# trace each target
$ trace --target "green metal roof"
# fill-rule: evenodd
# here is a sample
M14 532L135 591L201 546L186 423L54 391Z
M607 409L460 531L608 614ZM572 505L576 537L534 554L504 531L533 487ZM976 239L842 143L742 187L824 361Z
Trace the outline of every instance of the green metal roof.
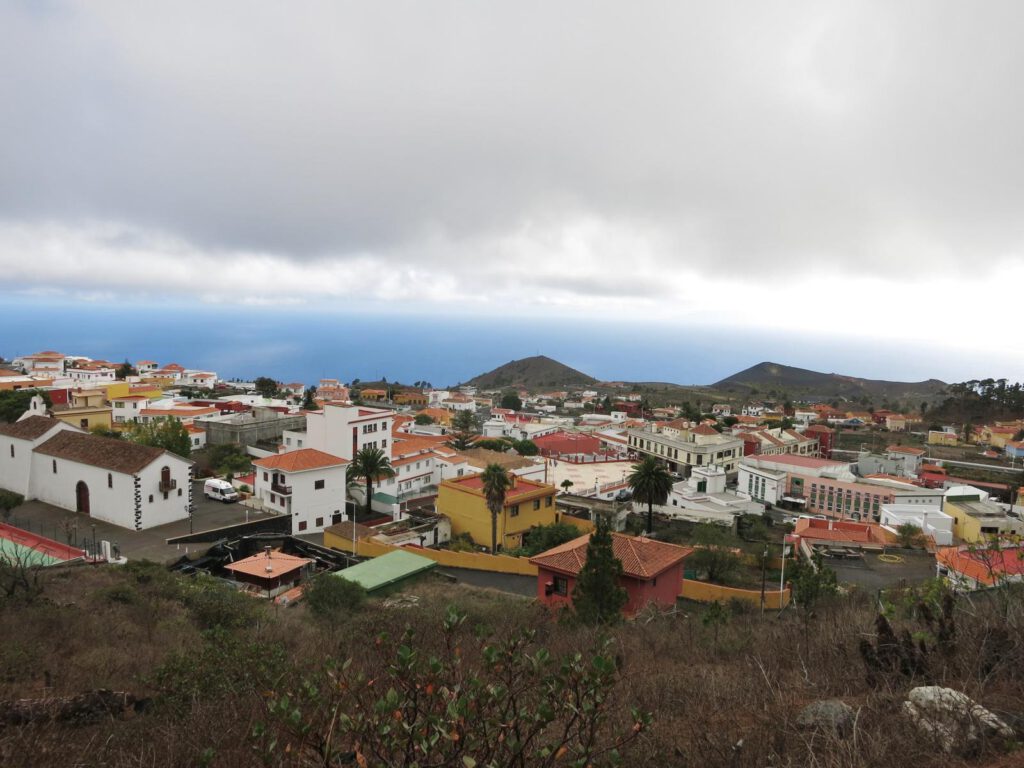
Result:
M400 549L356 565L333 574L359 584L369 593L398 582L435 567L437 563L431 559Z

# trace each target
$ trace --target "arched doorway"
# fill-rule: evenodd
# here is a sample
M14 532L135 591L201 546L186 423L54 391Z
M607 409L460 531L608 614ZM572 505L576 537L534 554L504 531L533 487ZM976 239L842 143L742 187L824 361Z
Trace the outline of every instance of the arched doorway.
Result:
M90 514L89 495L89 491L88 487L84 481L79 481L76 486L76 511L88 515Z

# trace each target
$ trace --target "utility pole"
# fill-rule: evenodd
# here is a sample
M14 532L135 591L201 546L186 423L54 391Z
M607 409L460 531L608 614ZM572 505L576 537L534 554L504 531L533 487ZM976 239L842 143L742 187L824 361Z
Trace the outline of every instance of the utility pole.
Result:
M765 545L762 557L762 578L760 604L762 620L764 615L766 600L766 568L768 553L768 546L766 542Z

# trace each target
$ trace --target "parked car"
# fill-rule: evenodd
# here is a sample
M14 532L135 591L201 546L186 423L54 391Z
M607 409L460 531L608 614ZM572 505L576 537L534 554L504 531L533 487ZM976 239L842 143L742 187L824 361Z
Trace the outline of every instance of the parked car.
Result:
M212 499L219 500L225 503L230 503L239 501L239 495L235 488L227 481L214 478L205 481L204 486L204 494L207 498Z

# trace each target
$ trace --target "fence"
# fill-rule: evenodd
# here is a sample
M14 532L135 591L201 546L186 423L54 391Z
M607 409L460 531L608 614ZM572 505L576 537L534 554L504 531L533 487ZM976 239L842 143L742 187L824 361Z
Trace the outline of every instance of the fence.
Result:
M707 603L717 601L726 602L735 599L757 606L761 605L761 591L727 587L688 579L684 579L680 593L680 597L693 601ZM791 597L791 590L787 588L781 592L777 590L769 590L765 592L765 607L769 609L778 610L789 604Z
M403 549L428 558L443 566L500 573L536 576L538 568L525 558L512 557L507 555L492 555L483 553L459 552L408 547L403 548L377 542L365 538L357 540L356 554L365 557L377 557L399 549ZM325 530L324 537L324 547L352 552L351 537Z

